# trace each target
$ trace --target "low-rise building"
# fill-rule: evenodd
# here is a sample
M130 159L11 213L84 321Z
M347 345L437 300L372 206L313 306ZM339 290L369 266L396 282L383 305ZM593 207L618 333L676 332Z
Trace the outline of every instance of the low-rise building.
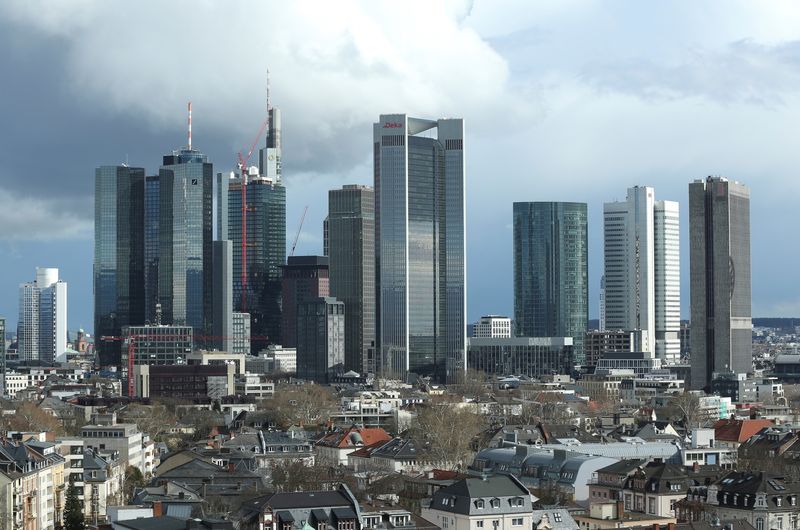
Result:
M95 424L82 426L80 436L86 450L94 450L99 453L112 452L118 452L124 467L131 466L138 468L143 474L147 472L142 442L142 434L135 424L117 423L115 414L111 414L108 418L95 415Z
M387 442L392 438L383 428L361 428L354 426L347 429L337 430L327 434L316 443L316 450L319 461L328 465L340 466L347 466L347 457L349 453L366 446L372 445L378 442Z
M572 372L574 362L573 337L497 337L493 338L467 338L467 366L490 375L507 375L512 374L535 378L554 373L567 374Z
M245 395L254 397L256 399L266 399L272 397L275 391L275 383L264 375L248 373L236 377L235 388L236 395Z
M622 501L603 503L596 503L591 505L588 514L575 515L574 519L581 530L606 530L624 528L659 528L670 524L674 525L677 521L675 517L666 518L638 512L630 512L625 510Z

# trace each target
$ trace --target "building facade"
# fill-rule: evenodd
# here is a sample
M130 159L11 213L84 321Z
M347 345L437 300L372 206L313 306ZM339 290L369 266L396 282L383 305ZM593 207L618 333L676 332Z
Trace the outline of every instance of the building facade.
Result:
M345 372L345 331L346 327L345 304L333 297L321 297L303 302L297 306L297 377L321 383L327 383L331 375Z
M510 338L512 335L512 320L508 317L494 315L482 316L477 323L473 324L472 329L471 338Z
M641 351L641 331L605 331L601 330L599 331L590 331L586 333L584 345L585 349L585 358L584 362L585 366L591 368L596 367L598 363L607 353L622 352L630 352Z
M679 362L680 297L679 212L678 203L670 201L656 201L653 188L636 186L628 189L626 201L604 204L604 225L605 325L607 329L642 330L642 351L669 363Z
M67 349L67 284L58 278L58 269L36 267L36 281L21 284L19 288L19 314L17 334L18 343L19 360L52 362Z
M330 295L329 272L329 260L327 256L289 256L287 263L283 268L282 291L282 346L292 348L297 347L297 311L300 304L306 301Z
M158 293L164 320L167 324L192 326L196 335L211 335L212 277L213 167L205 154L193 149L181 149L163 157L163 164L159 171L159 266Z
M588 252L587 207L586 203L546 202L516 202L513 206L514 250L514 309L515 336L524 337L572 337L577 362L583 362L583 343L588 321Z
M521 375L536 378L546 375L571 373L572 363L574 357L572 337L547 338L543 337L512 337L510 338L471 338L467 340L468 360L468 367L491 375Z
M699 180L689 184L690 214L691 342L692 388L701 388L710 385L714 372L752 372L751 270L750 265L750 190L743 185L720 177L709 177L705 181Z
M328 216L325 222L324 254L330 258L330 294L345 304L347 315L345 323L345 369L365 373L376 373L374 352L375 342L375 195L372 187L359 185L345 185L342 189L330 190L328 194Z
M429 120L410 117L404 114L381 115L373 127L375 208L376 225L377 325L376 334L382 371L404 378L410 373L430 376L437 380L457 380L466 369L466 274L464 124L462 119Z

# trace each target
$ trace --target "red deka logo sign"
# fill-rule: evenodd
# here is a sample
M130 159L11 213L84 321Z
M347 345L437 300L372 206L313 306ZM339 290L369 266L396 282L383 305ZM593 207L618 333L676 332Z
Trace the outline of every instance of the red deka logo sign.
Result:
M385 122L383 128L401 128L403 127L403 123L399 122Z

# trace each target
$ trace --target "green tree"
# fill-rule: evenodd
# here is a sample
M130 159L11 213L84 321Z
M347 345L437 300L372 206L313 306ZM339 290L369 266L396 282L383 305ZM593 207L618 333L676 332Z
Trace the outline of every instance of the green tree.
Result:
M78 497L78 492L75 483L75 474L71 474L66 497L64 515L65 530L84 530L85 526L84 516L82 503Z
M125 471L124 484L124 503L130 502L133 497L136 488L141 488L145 486L145 480L141 471L137 468L133 466L128 466Z

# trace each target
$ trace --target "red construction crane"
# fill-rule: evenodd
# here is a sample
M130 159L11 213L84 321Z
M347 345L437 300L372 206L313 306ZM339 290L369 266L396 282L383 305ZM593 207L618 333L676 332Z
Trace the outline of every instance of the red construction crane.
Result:
M303 213L301 217L299 226L293 241L292 247L289 255L293 257L296 247L306 215L308 210L308 206L305 206Z

